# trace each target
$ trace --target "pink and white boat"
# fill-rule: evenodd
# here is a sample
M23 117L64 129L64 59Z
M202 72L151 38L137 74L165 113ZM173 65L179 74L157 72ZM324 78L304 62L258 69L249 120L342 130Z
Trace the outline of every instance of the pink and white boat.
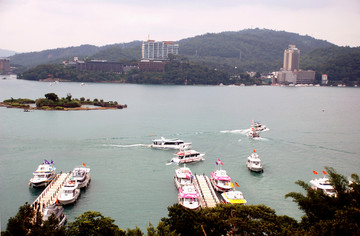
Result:
M191 171L190 168L186 167L185 163L184 166L175 170L174 180L176 188L178 189L185 185L192 185L193 183L193 176Z
M186 185L179 188L178 201L178 203L186 208L194 210L199 208L200 206L200 200L199 202L200 195L198 191L195 186L191 184L192 185Z
M219 158L217 162L215 162L219 165L220 164L219 170L218 170L211 172L211 175L210 180L215 190L221 192L225 192L233 189L233 187L231 184L231 177L227 174L226 170L222 170L221 167L223 164L220 160Z

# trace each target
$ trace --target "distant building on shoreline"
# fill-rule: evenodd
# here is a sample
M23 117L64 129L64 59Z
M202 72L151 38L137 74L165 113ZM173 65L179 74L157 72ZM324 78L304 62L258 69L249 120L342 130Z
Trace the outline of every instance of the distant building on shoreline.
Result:
M169 55L169 54L178 55L179 51L179 45L174 43L173 41L167 41L157 42L154 40L147 40L142 43L142 51L141 49L142 55L142 59L153 60L167 60Z
M284 51L283 68L284 71L292 71L299 70L300 58L300 50L295 47L297 46L293 45L289 45L289 48Z
M142 59L138 62L138 67L140 71L153 72L165 72L165 67L169 62L169 54L175 55L179 55L179 44L176 44L172 41L165 41L157 42L154 40L146 40L148 41L143 41L141 50L142 56L141 54Z
M276 72L277 81L278 83L301 84L313 84L315 80L315 71L309 70L303 70L299 69L300 59L300 50L294 45L289 45L288 49L284 50L284 55L283 68L279 71Z
M0 74L9 74L11 71L10 64L10 60L8 59L0 58Z
M90 60L84 61L78 60L78 57L74 57L74 61L64 61L63 64L67 66L77 67L75 68L78 70L93 71L119 73L125 73L132 69L136 69L138 67L133 65L128 65L124 63L118 62L109 62L105 60Z

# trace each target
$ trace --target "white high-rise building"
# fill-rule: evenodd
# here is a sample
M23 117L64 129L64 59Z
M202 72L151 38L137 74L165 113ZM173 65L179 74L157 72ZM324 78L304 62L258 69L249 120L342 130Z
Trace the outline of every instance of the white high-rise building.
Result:
M171 54L178 55L179 49L179 45L174 43L175 42L169 41L157 42L153 40L147 40L142 43L142 59L155 60L157 59L164 60L168 59L168 55Z

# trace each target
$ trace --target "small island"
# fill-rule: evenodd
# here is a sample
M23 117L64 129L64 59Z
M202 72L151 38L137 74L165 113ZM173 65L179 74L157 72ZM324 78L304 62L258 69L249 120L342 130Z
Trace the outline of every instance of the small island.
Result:
M38 110L62 110L66 111L73 110L99 110L116 109L120 109L127 108L127 104L121 105L116 101L112 101L104 102L101 98L101 100L96 99L92 100L82 97L79 99L76 98L74 99L71 94L67 94L67 98L59 98L57 94L53 93L47 93L44 98L39 98L35 100L24 98L20 98L16 99L12 98L0 102L0 106L11 108L20 108L25 110L23 111ZM35 106L30 105L35 103Z

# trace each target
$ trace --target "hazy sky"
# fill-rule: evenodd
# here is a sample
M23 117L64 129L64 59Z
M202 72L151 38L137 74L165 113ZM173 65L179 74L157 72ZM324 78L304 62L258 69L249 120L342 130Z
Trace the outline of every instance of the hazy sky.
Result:
M0 0L0 48L21 52L26 52L87 44L102 46L108 44L127 42L135 40L145 40L149 37L157 41L178 40L207 33L217 33L225 31L237 31L250 28L263 28L275 30L282 30L325 40L340 46L360 46L360 0L176 0L54 0Z

